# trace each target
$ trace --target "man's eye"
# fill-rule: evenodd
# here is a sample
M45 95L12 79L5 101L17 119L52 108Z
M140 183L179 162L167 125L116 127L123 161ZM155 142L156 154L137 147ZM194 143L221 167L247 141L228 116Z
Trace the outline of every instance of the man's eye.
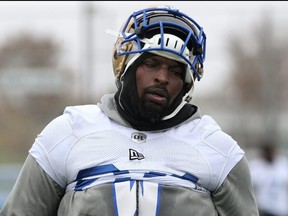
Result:
M144 62L144 65L148 67L149 68L157 68L158 66L158 64L149 62Z
M172 69L171 68L170 73L176 76L182 77L182 70Z

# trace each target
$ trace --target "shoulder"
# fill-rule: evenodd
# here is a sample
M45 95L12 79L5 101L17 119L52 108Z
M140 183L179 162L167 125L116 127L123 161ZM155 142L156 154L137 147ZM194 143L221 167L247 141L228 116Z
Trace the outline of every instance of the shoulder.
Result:
M59 184L63 187L65 184L66 160L70 151L77 142L83 137L93 132L102 131L110 127L110 123L106 116L100 110L97 105L84 105L80 106L74 106L66 107L63 114L52 120L41 132L36 138L34 143L29 152L46 172Z
M102 112L98 105L83 105L79 106L73 106L67 107L65 108L63 116L67 116L66 117L69 121L73 129L74 133L75 136L80 137L84 135L93 131L104 130L108 128L110 128L110 123L109 119L106 114Z
M221 128L213 118L207 115L205 115L188 122L181 127L181 134L182 138L187 142L191 142L201 155L205 158L207 163L209 164L211 177L212 181L210 182L211 186L211 190L217 189L223 182L229 173L244 156L244 151L240 147L236 141L228 134L221 129Z
M80 106L70 106L65 108L63 114L52 120L43 130L36 138L36 142L45 144L45 148L48 153L50 148L54 148L58 143L63 142L68 138L72 144L73 143L71 139L79 139L92 131L103 130L110 126L109 121L106 115L101 111L97 105L82 105Z
M216 121L210 116L206 115L205 115L188 122L184 125L185 129L180 129L189 137L193 136L198 138L198 142L208 146L225 156L228 156L231 151L231 149L239 145L237 143L230 135L223 131Z
M38 136L36 140L40 141L43 138L49 138L49 143L54 144L59 142L63 140L67 137L73 134L75 136L78 132L76 131L80 129L84 126L87 127L87 125L95 123L100 122L98 117L101 116L101 112L99 108L95 105L83 105L81 106L70 106L65 108L63 114L52 120L42 131Z
M64 109L63 115L68 117L69 118L71 123L77 122L77 120L89 119L93 119L98 116L101 112L100 108L96 105L90 104L92 105L85 105L69 106Z
M208 116L204 116L202 119L202 125L203 131L201 135L202 142L203 142L207 145L216 150L224 156L227 157L231 154L233 149L238 147L238 145L236 141L228 134L221 129L221 128L212 117Z

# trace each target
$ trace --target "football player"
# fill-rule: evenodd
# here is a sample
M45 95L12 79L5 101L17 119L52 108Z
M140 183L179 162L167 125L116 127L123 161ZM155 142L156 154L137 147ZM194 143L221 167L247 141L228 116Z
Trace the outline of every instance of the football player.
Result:
M113 94L104 95L98 104L67 107L62 115L53 120L36 138L16 183L9 196L1 212L1 216L19 215L36 216L75 215L124 216L149 216L153 215L170 216L217 216L257 216L258 214L247 161L244 152L233 138L224 132L211 116L200 114L199 108L191 103L195 81L201 81L206 52L206 36L201 26L189 16L170 6L156 6L137 11L131 14L118 32L112 56L112 62L118 90Z

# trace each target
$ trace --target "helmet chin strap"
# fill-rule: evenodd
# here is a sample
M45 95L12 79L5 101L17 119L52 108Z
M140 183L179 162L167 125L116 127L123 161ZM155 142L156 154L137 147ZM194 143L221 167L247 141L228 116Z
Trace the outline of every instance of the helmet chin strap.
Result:
M163 117L162 120L166 120L174 117L183 107L185 105L190 102L191 98L192 100L192 96L194 89L194 80L192 77L192 86L189 92L188 91L184 97L183 96L182 102L178 105L179 106L175 108L173 112L168 115Z

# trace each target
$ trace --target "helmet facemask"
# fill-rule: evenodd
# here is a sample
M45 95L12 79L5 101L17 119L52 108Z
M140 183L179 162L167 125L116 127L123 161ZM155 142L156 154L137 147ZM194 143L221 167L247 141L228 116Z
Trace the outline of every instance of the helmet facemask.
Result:
M148 52L180 62L187 65L184 82L184 88L182 102L171 115L164 117L165 120L176 115L179 110L187 103L191 102L195 79L200 80L203 74L203 63L205 59L205 51L206 37L201 27L196 22L186 15L172 8L167 7L161 8L155 7L141 10L132 14L128 19L121 29L114 47L113 66L117 87L121 86L120 82L123 78L127 70L143 53Z

